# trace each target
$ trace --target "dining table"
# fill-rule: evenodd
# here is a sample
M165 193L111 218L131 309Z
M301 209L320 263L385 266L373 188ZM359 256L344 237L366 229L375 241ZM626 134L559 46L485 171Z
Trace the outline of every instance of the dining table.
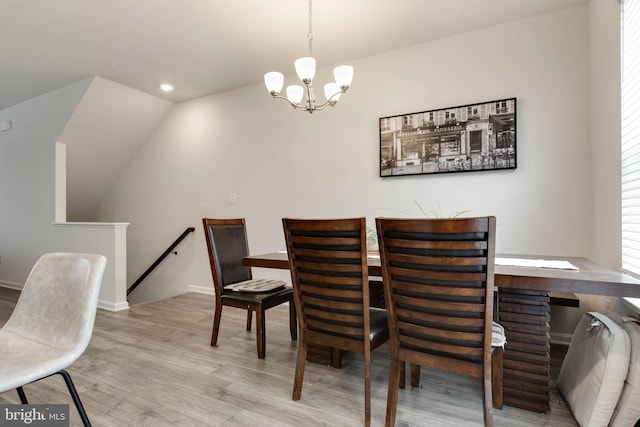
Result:
M550 306L554 293L584 294L617 297L629 297L640 298L640 281L631 275L607 267L583 257L573 257L503 254L495 254L494 284L497 289L497 319L505 328L507 339L505 346L503 372L504 404L537 412L548 412L550 408L551 366L551 331ZM290 269L286 250L244 257L242 265L259 268ZM382 282L382 274L379 253L371 252L368 258L368 274L371 282ZM418 385L413 377L412 385Z

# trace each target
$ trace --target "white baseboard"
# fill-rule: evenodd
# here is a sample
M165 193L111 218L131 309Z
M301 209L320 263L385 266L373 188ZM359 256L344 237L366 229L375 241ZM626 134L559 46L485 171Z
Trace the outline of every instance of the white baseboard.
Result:
M195 286L189 285L187 288L189 293L190 292L201 293L210 295L214 295L215 293L213 287L199 286Z
M98 308L104 310L116 312L117 311L128 310L129 306L128 302L112 303L114 302L100 300L99 302L98 300Z

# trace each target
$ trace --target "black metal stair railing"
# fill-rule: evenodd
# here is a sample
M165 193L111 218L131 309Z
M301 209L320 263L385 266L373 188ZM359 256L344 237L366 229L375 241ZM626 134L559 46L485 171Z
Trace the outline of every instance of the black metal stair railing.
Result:
M189 233L195 231L195 227L189 227L172 243L140 277L128 288L127 292L127 296L158 266L169 254L173 252L177 254L178 253L173 251Z

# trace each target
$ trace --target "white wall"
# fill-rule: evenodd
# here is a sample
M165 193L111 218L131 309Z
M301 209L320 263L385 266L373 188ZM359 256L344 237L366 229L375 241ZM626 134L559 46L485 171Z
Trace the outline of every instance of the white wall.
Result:
M11 131L0 133L0 255L2 259L0 266L0 285L21 288L34 263L43 253L56 251L91 252L104 254L108 261L103 279L99 301L99 307L114 310L127 308L126 294L126 224L85 225L81 224L54 224L60 211L56 211L56 151L63 153L56 141L89 86L91 79L87 79L0 111L0 121L12 120Z
M55 212L54 219L58 222L64 222L67 218L67 206L66 202L67 198L67 184L66 175L67 162L66 145L56 141L54 157L55 178L54 176L55 185L54 196Z
M590 170L588 184L591 189L592 202L590 207L592 216L590 232L591 238L591 259L614 269L621 269L621 212L620 97L620 6L618 2L603 0L592 0L589 4L589 140L591 148ZM585 312L594 310L607 313L610 309L628 311L627 307L616 298L588 295L579 295L581 305L580 309L559 307L552 307L552 320L557 337L559 332L569 336Z
M52 226L55 216L54 190L55 182L55 142L91 81L85 80L73 85L40 96L0 111L0 121L12 120L12 131L0 133L0 226L0 254L3 258L3 262L0 266L0 279L6 282L23 283L26 276L35 262L49 244Z
M281 101L273 101L261 84L178 104L133 160L101 207L99 221L128 221L129 273L139 276L187 226L196 226L196 233L184 242L177 257L172 257L141 286L145 298L162 297L189 289L212 289L201 222L202 217L247 217L251 252L257 253L284 249L281 217L328 217L367 216L370 225L376 216L420 216L414 198L427 209L447 214L468 209L471 215L496 215L498 219L497 250L505 253L592 256L592 163L590 142L589 5L583 6L383 54L351 61L355 69L354 84L335 108L310 115L295 111ZM517 96L518 170L386 178L378 177L379 152L378 121L381 117L494 100ZM329 80L330 66L320 63L317 85ZM264 276L287 277L285 272L257 271ZM227 203L228 193L237 193L237 204ZM265 70L256 70L258 81Z
M107 257L107 264L103 277L98 304L99 308L111 311L116 311L128 309L126 279L126 235L127 223L81 223L63 222L53 224L54 229L50 237L52 250L59 251L90 253L99 253Z
M620 151L621 131L620 127L621 117L620 107L621 103L620 58L620 7L618 2L599 0L589 2L590 50L590 136L593 154L591 160L591 186L593 195L592 250L594 260L616 269L621 269L621 155Z

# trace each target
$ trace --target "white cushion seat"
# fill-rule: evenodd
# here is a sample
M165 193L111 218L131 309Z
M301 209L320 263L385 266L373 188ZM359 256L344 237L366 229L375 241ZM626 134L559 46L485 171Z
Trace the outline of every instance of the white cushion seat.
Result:
M492 347L502 347L504 350L504 346L506 343L506 336L505 331L503 326L497 322L493 321L492 324Z
M561 367L557 381L558 389L568 403L576 420L581 427L595 427L608 425L622 391L628 371L630 352L630 340L627 332L614 321L605 315L597 312L588 312L582 317L575 330L568 350Z
M266 292L285 287L286 284L287 283L281 280L267 279L251 279L243 281L224 286L225 289L234 291L243 292Z
M627 317L611 311L608 315L629 334L631 347L630 352L630 359L628 372L621 395L614 412L610 423L610 427L626 427L635 425L640 418L640 377L640 321L636 318Z

